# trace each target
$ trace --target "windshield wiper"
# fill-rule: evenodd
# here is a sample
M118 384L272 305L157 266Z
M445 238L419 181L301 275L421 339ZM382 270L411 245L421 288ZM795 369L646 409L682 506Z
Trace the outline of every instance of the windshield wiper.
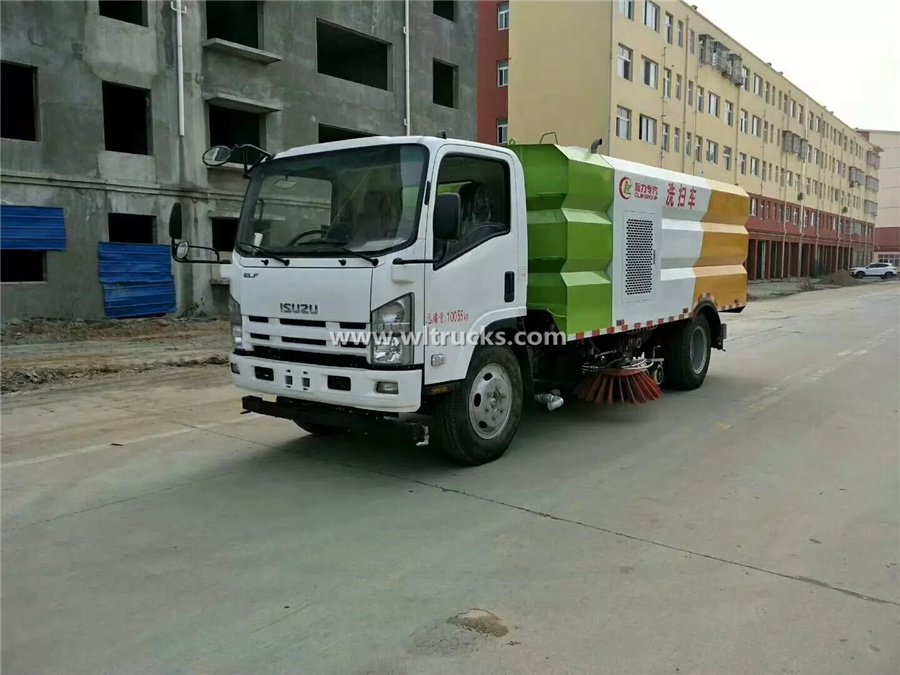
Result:
M290 262L289 259L278 255L267 249L245 242L238 242L237 246L242 246L250 249L255 252L272 258L280 262L285 266L289 266Z
M323 240L315 240L317 241L298 242L293 246L320 246L324 245L367 261L374 267L378 265L378 259L353 250L345 246L331 241Z

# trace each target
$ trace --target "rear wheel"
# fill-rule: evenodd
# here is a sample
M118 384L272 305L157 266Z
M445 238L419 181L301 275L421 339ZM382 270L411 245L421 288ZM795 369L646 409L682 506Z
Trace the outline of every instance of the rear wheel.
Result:
M895 273L891 272L887 272L882 275L883 280L884 279L889 280L893 278Z
M348 433L345 429L328 425L304 421L302 422L294 420L296 425L311 435L320 436L333 436Z
M709 322L703 314L698 314L692 319L681 323L670 336L666 345L664 363L664 382L667 387L678 390L694 390L703 384L709 367L712 343Z
M518 428L523 404L523 383L520 364L509 348L492 346L477 350L471 361L466 379L461 385L442 398L436 413L435 444L441 452L459 462L469 465L486 464L500 458L507 450Z

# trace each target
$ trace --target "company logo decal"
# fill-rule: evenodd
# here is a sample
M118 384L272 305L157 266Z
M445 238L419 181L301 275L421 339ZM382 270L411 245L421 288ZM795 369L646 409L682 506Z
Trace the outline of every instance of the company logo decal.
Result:
M627 176L621 179L618 187L619 195L624 199L630 199L632 196L638 199L642 199L654 201L658 200L659 196L658 187L655 185L638 182L634 182Z

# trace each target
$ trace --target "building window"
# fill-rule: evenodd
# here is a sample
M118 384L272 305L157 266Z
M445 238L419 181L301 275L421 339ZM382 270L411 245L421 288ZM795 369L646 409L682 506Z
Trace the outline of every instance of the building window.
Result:
M704 110L705 90L702 86L698 86L697 95L697 107L699 112L703 112Z
M146 1L142 0L99 0L99 14L106 17L133 24L143 26L147 26L147 8Z
M755 74L753 82L753 90L755 94L761 97L763 92L762 90L763 84L762 86L763 81L759 74Z
M687 103L689 106L693 106L693 81L688 80L686 98L687 96Z
M804 108L802 105L798 105L798 120L802 126L804 123ZM844 145L844 149L847 149L846 139L845 137Z
M786 181L788 186L792 187L793 185L793 172L789 170L787 171L786 172Z
M663 122L662 127L662 135L661 140L662 146L662 150L668 152L669 150L669 135L670 125Z
M732 149L727 146L723 146L723 163L725 170L730 171L732 162Z
M656 89L658 84L658 64L642 56L643 64L643 83L655 89Z
M695 150L694 155L696 162L701 162L702 164L703 158L702 154L703 150L703 139L699 134L696 138Z
M225 145L230 147L237 144L251 144L261 148L265 148L263 141L264 114L222 107L211 103L208 107L209 135L210 146L219 145Z
M659 6L649 0L645 0L644 7L644 24L655 31L659 31L660 25L660 11Z
M632 50L620 44L618 48L618 72L619 76L627 80L632 80L632 60L633 54Z
M762 165L762 180L766 182L767 176L767 162L763 160Z
M791 98L789 102L789 114L791 118L794 118L796 114L796 104L795 100Z
M677 41L678 47L683 47L684 30L684 26L683 21L679 20L677 23Z
M260 24L259 20L260 8L259 3L253 0L208 0L204 3L206 11L207 38L211 39L216 38L254 48L260 48L259 30Z
M619 0L620 11L624 16L630 20L634 20L634 0Z
M740 124L739 128L742 133L747 133L748 129L748 114L746 110L742 109L740 111Z
M672 44L674 35L674 18L672 14L667 12L665 16L665 38L667 43Z
M756 198L752 197L750 201L750 215L754 216L758 216L758 202Z
M676 127L674 128L673 143L673 152L680 153L680 140L681 132L680 128Z
M151 215L141 215L118 213L108 213L107 217L108 225L108 241L112 243L129 243L152 244L156 243L156 218Z
M107 82L102 82L102 89L105 149L109 151L145 155L150 154L151 143L150 134L150 91L143 89Z
M663 93L666 98L671 98L671 81L672 71L669 69L664 69L664 80Z
M749 91L749 84L750 72L747 67L742 67L742 85L741 85L743 89Z
M765 83L765 94L764 99L767 104L770 102L770 84L767 80Z
M46 267L46 252L38 250L1 250L0 255L0 282L5 283L38 282L47 282Z
M711 92L709 94L709 103L708 110L709 114L715 117L719 118L719 96Z
M751 156L750 169L751 174L755 176L759 176L759 159Z
M433 14L450 21L455 21L455 0L433 0Z
M0 137L10 139L33 141L38 141L37 106L37 68L12 63L2 62L0 73Z
M763 123L763 133L762 135L764 144L768 140L769 136L769 124L766 120Z
M683 80L682 75L676 74L675 96L677 100L681 100L682 96L682 86Z
M758 116L754 115L752 117L752 127L751 125L752 135L759 137L761 135L761 120Z
M210 218L210 222L212 238L212 248L219 252L229 252L233 251L236 237L238 222L237 218L218 217Z
M746 169L747 157L745 153L739 153L738 167L740 174L746 175Z
M706 160L708 163L717 164L718 160L718 143L711 141L707 141L707 155Z
M617 110L616 127L616 135L620 138L630 140L631 136L631 129L632 115L631 110L618 106Z
M641 140L651 144L656 144L657 128L657 120L653 118L644 115L640 115L640 126L639 131Z
M316 25L316 43L317 69L320 74L383 90L390 90L389 43L374 38L318 19ZM224 4L233 4L229 0Z
M733 126L733 103L726 100L725 103L725 121L728 126Z
M508 86L509 69L508 68L508 60L500 60L497 65L497 87L504 87Z
M505 117L497 120L497 143L501 145L506 145L508 142L508 121Z
M457 67L437 60L433 60L433 103L448 108L457 108Z
M508 2L503 2L498 4L498 30L502 31L510 29L510 11Z
M688 158L691 156L693 147L692 140L692 132L685 132L684 148L685 154Z

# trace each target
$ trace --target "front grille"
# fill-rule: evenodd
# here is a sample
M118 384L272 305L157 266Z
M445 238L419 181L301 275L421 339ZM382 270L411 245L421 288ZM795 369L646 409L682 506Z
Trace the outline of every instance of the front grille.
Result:
M352 368L369 368L366 355L360 355L337 353L325 353L275 348L271 347L255 346L252 351L242 352L242 355L285 362L329 367Z

